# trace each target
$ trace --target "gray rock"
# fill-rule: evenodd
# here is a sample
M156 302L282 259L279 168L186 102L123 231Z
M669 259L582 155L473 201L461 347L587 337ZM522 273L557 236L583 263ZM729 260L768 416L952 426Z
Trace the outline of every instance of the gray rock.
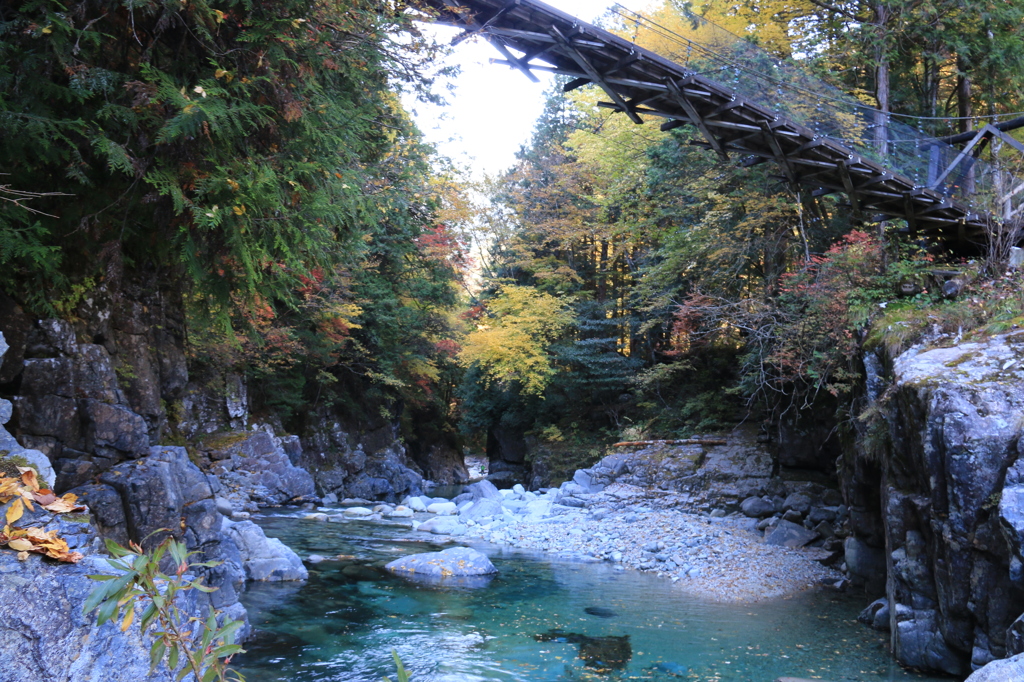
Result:
M497 572L490 560L482 553L467 547L455 547L440 552L412 555L388 563L384 569L408 579L434 585L454 586L478 588L486 586Z
M795 509L789 509L784 512L782 518L787 521L795 523L800 523L803 519L803 514Z
M412 573L438 577L487 575L497 573L496 569L485 554L468 547L455 547L438 552L410 555L391 562L384 567L395 574Z
M487 480L482 480L465 487L465 493L471 494L471 498L474 502L480 499L488 499L501 501L502 496L494 484Z
M783 504L783 511L793 510L802 514L806 514L810 509L812 500L807 495L800 493L793 493L786 498Z
M939 670L952 675L962 675L967 673L967 663L961 655L951 649L937 626L935 610L915 610L897 605L896 630L893 634L893 640L900 653L899 659L906 665L923 669Z
M758 497L750 497L741 502L741 510L743 514L751 518L762 518L773 515L775 511L774 505L771 501Z
M499 501L491 498L481 498L464 511L460 512L459 518L465 521L470 521L479 522L483 519L489 517L500 517L502 514L502 506Z
M885 593L886 567L886 559L884 550L869 545L861 539L851 536L844 541L845 560L849 577L854 587L866 587L869 593Z
M304 580L308 578L308 573L298 555L276 538L267 538L260 527L251 521L241 521L235 522L224 519L225 532L234 539L239 551L247 579L259 581L271 581Z
M459 535L465 533L465 527L456 516L437 516L422 523L417 529L421 531L439 535Z
M764 540L766 544L797 548L804 547L818 537L816 533L786 520L781 520L777 525L766 533Z
M1009 658L990 662L970 675L965 682L1019 682L1024 679L1024 654L1019 654Z
M454 502L444 501L436 501L427 506L426 511L430 513L441 515L449 515L457 512L457 506Z
M97 628L94 614L83 614L84 601L98 583L88 578L89 574L113 573L106 561L97 555L87 557L77 564L50 563L33 554L24 562L17 561L15 552L0 551L0 659L3 663L2 678L12 682L26 680L60 680L64 682L172 682L175 676L163 664L151 675L149 671L150 636L142 636L137 625L122 633L116 621ZM186 616L206 615L201 608L200 593L192 590L179 596L178 606Z
M233 514L234 509L230 501L222 497L217 497L215 500L217 510L222 514L229 517Z
M876 600L867 606L858 616L859 621L877 630L890 630L889 615L890 611L888 598L883 597Z

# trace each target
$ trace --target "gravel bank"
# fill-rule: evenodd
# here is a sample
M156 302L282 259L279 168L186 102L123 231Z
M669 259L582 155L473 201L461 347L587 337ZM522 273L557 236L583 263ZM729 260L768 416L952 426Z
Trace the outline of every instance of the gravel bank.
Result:
M462 539L476 537L495 544L614 562L624 569L644 570L672 580L682 589L702 598L733 602L753 602L783 597L823 584L833 584L843 579L842 574L815 561L815 552L765 544L753 521L740 515L715 518L702 514L645 508L642 504L630 505L637 510L588 513L568 509L539 522L518 520L496 530L470 526Z
M677 584L681 590L706 599L743 603L780 598L821 585L833 585L843 580L842 573L818 563L822 549L794 549L765 542L755 520L739 514L707 513L690 509L687 494L668 494L617 483L596 494L586 496L586 507L558 505L558 488L539 495L520 488L499 491L486 482L472 486L475 490L451 501L429 497L407 498L402 506L349 507L343 514L310 514L319 521L376 520L388 519L411 526L417 535L427 534L469 544L484 542L496 545L548 552L580 560L610 562L622 570L638 570L654 573ZM364 501L348 500L349 505Z

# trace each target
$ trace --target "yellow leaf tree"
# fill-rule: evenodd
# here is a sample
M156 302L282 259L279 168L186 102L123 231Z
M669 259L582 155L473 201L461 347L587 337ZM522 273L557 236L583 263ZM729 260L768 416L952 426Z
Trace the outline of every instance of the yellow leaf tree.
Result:
M477 329L467 336L459 356L460 362L467 367L475 365L479 367L486 383L519 384L526 395L541 395L556 371L548 347L573 320L573 315L564 298L544 293L530 287L503 284L494 298L488 301L485 314L479 319Z

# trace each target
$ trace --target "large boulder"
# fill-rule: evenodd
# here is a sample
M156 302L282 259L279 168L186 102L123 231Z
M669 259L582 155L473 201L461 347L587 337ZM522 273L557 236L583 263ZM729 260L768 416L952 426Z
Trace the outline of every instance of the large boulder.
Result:
M780 520L774 527L770 527L766 532L764 538L765 544L781 546L792 548L800 548L806 546L818 537L818 533L786 520Z
M89 579L89 574L113 573L103 556L90 555L77 564L51 563L34 554L21 563L14 552L2 551L0 557L0 679L15 681L30 680L60 680L66 682L172 682L176 676L162 664L151 675L149 668L150 635L142 635L136 624L122 633L116 621L97 626L95 615L82 613L85 599L100 583ZM186 616L201 616L202 595L194 590L179 596L178 606Z
M446 579L493 575L498 571L485 554L468 547L456 547L437 552L409 555L386 564L385 569L395 574L442 581Z
M990 662L974 672L964 682L1019 682L1024 679L1024 654L1019 654L1009 658Z
M234 539L239 549L247 580L257 581L277 581L304 580L308 578L308 572L298 555L276 538L267 538L261 528L251 521L232 522L225 519L224 524L226 533Z

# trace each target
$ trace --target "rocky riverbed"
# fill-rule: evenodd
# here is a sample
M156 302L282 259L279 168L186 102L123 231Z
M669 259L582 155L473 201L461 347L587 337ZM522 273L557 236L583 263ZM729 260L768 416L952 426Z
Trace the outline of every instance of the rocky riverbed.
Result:
M597 497L589 509L557 503L565 495L560 488L534 494L519 486L501 491L485 481L469 486L466 492L452 500L422 496L405 498L402 505L361 506L361 500L346 500L344 509L325 508L306 517L311 521L340 522L356 519L405 524L414 534L427 533L467 544L480 542L550 552L585 560L611 562L623 570L637 570L655 573L702 597L723 601L751 602L782 597L819 585L842 586L843 575L819 562L832 555L817 548L798 548L817 536L794 524L779 519L774 527L739 513L727 515L683 511L664 496L654 496L629 484L612 484Z

